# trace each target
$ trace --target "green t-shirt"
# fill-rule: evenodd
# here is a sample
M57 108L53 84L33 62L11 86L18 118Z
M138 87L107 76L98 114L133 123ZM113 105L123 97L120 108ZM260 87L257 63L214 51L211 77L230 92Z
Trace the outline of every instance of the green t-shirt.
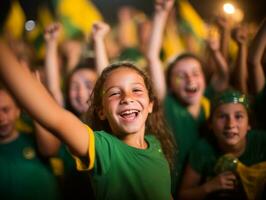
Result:
M172 95L167 95L164 102L164 107L166 119L169 125L173 132L174 136L176 140L178 151L176 164L175 168L175 174L177 183L178 185L182 177L183 172L188 156L189 152L193 146L198 140L200 135L199 130L200 126L203 125L207 118L205 113L203 107L201 107L200 113L197 119L193 118L193 117L188 111L186 107L179 103L177 99Z
M34 139L29 135L21 133L17 139L9 143L5 144L0 144L0 199L22 199L29 200L29 199L48 200L59 199L59 192L57 182L46 162L40 158L36 151L36 145Z
M114 199L135 200L165 200L170 199L171 186L170 179L170 172L168 163L165 158L158 140L154 136L150 135L144 136L148 144L148 148L144 150L129 146L117 138L103 131L98 131L94 132L95 138L95 163L92 172L92 178L95 190L96 198L102 200L107 199L116 200Z
M218 146L213 138L209 139L210 140L205 139L201 139L195 146L191 152L189 158L189 164L197 173L201 175L202 179L202 183L215 176L216 175L214 169L216 164L218 160L223 154L217 147ZM261 162L266 161L266 132L257 130L253 130L248 132L247 137L247 145L245 150L243 154L238 158L240 162L247 166L250 166Z

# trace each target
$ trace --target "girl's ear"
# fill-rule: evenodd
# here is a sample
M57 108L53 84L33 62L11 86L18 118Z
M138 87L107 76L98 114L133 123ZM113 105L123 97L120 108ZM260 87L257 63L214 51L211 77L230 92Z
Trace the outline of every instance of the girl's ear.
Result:
M105 120L106 118L105 114L101 108L98 112L98 115L101 120Z
M149 106L148 109L148 113L152 113L153 109L154 102L152 101L151 101L148 106Z

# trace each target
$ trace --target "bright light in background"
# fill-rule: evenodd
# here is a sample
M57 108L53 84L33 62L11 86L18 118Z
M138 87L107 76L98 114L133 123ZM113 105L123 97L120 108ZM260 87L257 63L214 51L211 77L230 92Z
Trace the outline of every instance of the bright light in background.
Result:
M230 14L234 14L235 12L235 7L230 3L226 3L223 5L223 9L225 13Z
M25 22L25 30L27 31L31 31L35 28L36 24L34 20L29 20Z

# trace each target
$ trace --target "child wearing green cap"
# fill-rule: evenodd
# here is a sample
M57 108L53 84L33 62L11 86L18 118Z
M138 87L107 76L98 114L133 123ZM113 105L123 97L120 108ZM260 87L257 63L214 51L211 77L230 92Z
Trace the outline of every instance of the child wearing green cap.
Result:
M265 147L266 143L266 133L256 130L252 130L249 121L249 104L246 96L237 91L228 90L215 97L212 103L210 121L210 128L212 133L208 138L200 140L190 153L189 161L183 178L179 195L180 199L261 199L263 188L265 181L266 151Z

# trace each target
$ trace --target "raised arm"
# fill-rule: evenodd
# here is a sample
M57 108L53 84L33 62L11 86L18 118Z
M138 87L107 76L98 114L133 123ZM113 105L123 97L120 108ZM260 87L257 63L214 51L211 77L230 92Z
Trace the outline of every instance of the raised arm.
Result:
M61 144L60 140L51 133L46 129L39 124L36 120L33 120L35 130L34 132L38 149L40 153L44 156L53 156L57 155ZM35 74L35 76L40 83L41 81L40 76L38 71L36 71Z
M134 10L132 7L126 6L122 6L118 11L117 16L118 20L117 31L117 39L119 44L122 49L136 46L137 40L136 25L134 21Z
M60 82L60 77L58 58L58 39L60 32L61 27L59 23L53 23L46 28L44 34L46 48L45 55L45 65L46 81L46 85L48 89L57 102L62 106L64 105L64 101L61 89Z
M222 91L228 87L229 81L229 72L228 65L225 59L220 50L220 47L218 39L212 38L211 37L208 41L208 46L210 50L212 55L215 62L215 70L211 77L211 78L210 82L213 87L215 91L219 92Z
M167 18L173 6L174 2L174 0L156 0L155 5L155 13L153 18L151 35L150 40L148 47L147 57L150 75L152 80L154 89L157 96L160 101L162 101L166 95L167 89L165 77L163 70L162 64L160 58L160 51L161 49L164 30L166 24Z
M38 80L32 76L31 72L25 68L21 67L14 55L4 41L0 38L0 76L3 81L17 100L28 112L28 113L42 125L68 145L73 154L79 156L83 156L87 154L88 146L89 142L89 138L86 126L76 117L74 115L60 107L54 100Z
M232 37L236 42L238 46L238 52L236 61L234 69L232 74L234 79L234 85L236 88L237 89L246 94L248 93L247 81L248 77L247 70L247 32L246 28L242 26L243 27L237 27L233 30L232 35Z
M265 75L263 69L262 63L263 53L265 52L266 42L266 20L265 18L251 43L249 50L248 57L248 64L249 78L249 82L251 86L252 92L253 90L255 94L258 94L263 88L265 84Z
M223 56L227 61L228 59L228 49L230 38L231 29L230 24L230 19L225 16L219 16L218 18L217 16L216 22L218 26L220 33L220 49Z
M97 73L100 75L104 68L108 66L109 62L106 50L105 42L105 38L110 29L109 25L103 22L97 22L93 24L92 34L94 42L94 46L95 56L96 65Z

